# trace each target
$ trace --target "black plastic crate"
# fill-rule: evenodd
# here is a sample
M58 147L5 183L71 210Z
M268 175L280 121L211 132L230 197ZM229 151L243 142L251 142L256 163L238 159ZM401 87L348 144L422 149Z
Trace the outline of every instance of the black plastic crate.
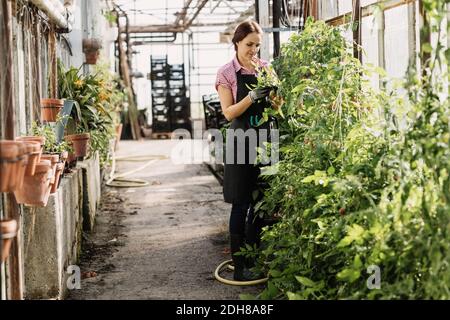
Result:
M184 64L174 64L170 65L170 72L183 72L184 74Z
M159 73L164 72L162 73L167 73L167 65L165 64L161 64L157 63L159 64L152 64L151 67L151 72L154 73Z
M162 98L162 97L166 98L169 91L165 88L152 88L152 96L155 98Z
M174 104L170 106L172 107L171 108L172 112L186 112L190 111L190 105L182 104Z
M155 112L163 112L168 113L170 109L171 108L169 108L165 105L153 105L152 107L152 111Z
M151 73L151 80L153 81L158 80L162 80L166 81L166 80L168 76L166 70L152 70Z
M172 74L172 73L168 76L169 80L174 81L183 81L183 83L185 79L184 74L180 73L176 73Z
M184 80L169 80L168 85L170 89L173 89L184 88L185 86Z
M167 82L164 80L154 80L156 81L152 81L152 88L157 89L163 88L162 89L168 88L167 87Z
M171 97L175 97L186 96L186 88L184 87L180 88L171 88L169 89L169 93Z
M174 96L170 97L170 103L173 105L189 105L190 103L190 99L185 96Z
M168 104L168 101L167 96L162 97L156 96L152 96L152 104L155 105L164 105Z
M152 125L152 132L171 132L171 126L169 122L153 122Z

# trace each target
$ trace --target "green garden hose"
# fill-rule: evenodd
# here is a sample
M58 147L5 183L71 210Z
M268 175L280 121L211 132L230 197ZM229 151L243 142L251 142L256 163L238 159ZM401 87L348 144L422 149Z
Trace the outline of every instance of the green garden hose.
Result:
M222 283L230 285L239 286L249 286L256 285L264 283L268 281L268 277L264 278L250 281L238 281L226 279L220 276L221 271L226 268L230 270L234 270L234 267L231 265L232 261L231 259L223 262L216 268L214 275L217 280Z

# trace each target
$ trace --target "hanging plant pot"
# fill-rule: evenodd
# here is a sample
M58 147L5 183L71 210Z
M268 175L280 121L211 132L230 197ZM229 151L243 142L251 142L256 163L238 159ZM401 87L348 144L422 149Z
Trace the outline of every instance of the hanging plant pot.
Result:
M86 60L86 64L96 64L100 53L100 49L102 48L102 43L100 39L96 39L92 38L93 39L83 39L82 43L83 49L84 54L85 52Z
M11 186L15 187L16 179L16 164L18 161L19 147L14 141L2 140L0 142L0 192L12 192L15 190L10 188Z
M16 182L15 189L13 190L19 189L22 187L26 170L28 165L29 160L30 152L33 147L28 146L27 143L23 142L14 142L18 144L19 149L19 153L18 160L16 166ZM39 148L40 150L40 145Z
M51 179L50 184L54 184L55 182L56 175L57 165L59 162L59 154L43 154L41 157L42 160L48 160L51 162L52 170L52 175Z
M41 102L41 120L43 121L52 122L56 122L58 114L59 114L62 109L64 104L64 100L58 99L42 99Z
M0 150L1 158L3 159L2 164L1 181L1 192L14 192L16 189L21 187L28 160L29 153L27 145L22 142L8 140L1 141ZM14 158L10 157L15 154ZM17 153L13 152L17 149Z
M55 180L56 181L52 184L51 191L50 193L52 194L56 192L60 184L61 177L64 170L65 163L63 162L59 162L56 167Z
M77 134L66 136L65 138L68 143L72 145L74 152L74 156L78 158L82 158L86 156L87 155L88 147L88 143L90 138L90 134L89 133L85 133L83 134Z
M16 237L18 228L17 221L13 219L8 219L4 220L0 220L0 225L1 257L1 263L5 262L9 254L13 238Z
M24 204L28 206L36 206L45 207L47 204L51 189L50 182L52 178L52 166L50 160L41 160L36 167L35 176L25 176L24 179L23 187L15 192L16 201L20 204Z
M71 168L75 166L77 161L77 158L73 152L69 153L66 163L67 163L67 168L66 173L69 173Z
M39 136L22 136L16 138L16 141L21 141L30 142L28 141L35 142L39 142L40 146L40 154L37 160L38 164L40 160L40 155L42 154L46 140L45 137Z
M24 143L27 149L28 158L26 162L24 163L25 167L25 175L34 175L35 168L36 164L40 161L41 153L41 146L40 142L30 141L16 141L19 143Z
M94 51L90 52L86 52L85 54L86 60L86 64L94 65L96 64L99 57L100 52L98 51Z

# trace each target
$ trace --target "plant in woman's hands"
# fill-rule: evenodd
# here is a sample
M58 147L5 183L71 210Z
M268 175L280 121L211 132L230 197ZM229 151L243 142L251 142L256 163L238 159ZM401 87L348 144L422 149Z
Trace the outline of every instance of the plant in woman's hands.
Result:
M271 87L276 88L280 85L280 81L275 71L271 65L264 66L256 63L255 68L257 75L257 88Z

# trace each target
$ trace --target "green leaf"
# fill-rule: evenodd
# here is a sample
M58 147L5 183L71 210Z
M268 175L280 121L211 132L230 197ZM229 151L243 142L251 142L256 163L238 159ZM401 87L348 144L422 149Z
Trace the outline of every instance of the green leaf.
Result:
M306 277L299 276L295 276L298 282L307 287L314 287L318 285L313 281Z
M358 270L347 268L348 269L344 269L337 274L336 276L338 280L350 282L351 283L357 280L360 276L360 271Z
M296 293L291 292L287 292L287 296L289 300L305 300L302 296Z
M423 44L422 45L422 51L426 53L431 53L433 49L432 48L431 44L429 43L425 43Z
M355 241L360 244L362 243L364 237L365 231L362 227L357 224L353 224L352 226L348 227L348 231L347 236L342 239L338 244L337 247L344 247L349 245L354 241Z
M270 270L269 274L270 272L270 274L273 278L277 278L281 276L282 272L278 271L280 270L273 269L271 270Z

